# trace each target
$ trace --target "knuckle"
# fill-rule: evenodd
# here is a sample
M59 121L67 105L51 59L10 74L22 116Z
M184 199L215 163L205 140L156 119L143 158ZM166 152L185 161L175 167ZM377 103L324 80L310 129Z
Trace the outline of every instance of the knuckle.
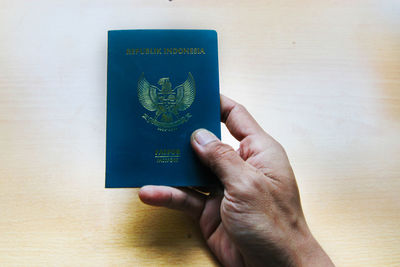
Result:
M274 139L272 145L273 143L273 147L276 151L285 152L285 150L283 146L277 141Z
M248 112L246 108L246 107L241 104L237 103L234 108L236 111L236 112L241 113L243 113Z
M246 210L244 209L243 209L241 204L237 202L234 202L225 200L225 201L222 202L222 208L224 212L224 214L239 213L240 213Z
M248 205L244 204L246 203L242 198L238 197L231 193L225 193L225 197L222 201L221 206L224 211L229 213L230 212L239 213L244 212L248 210L246 207Z

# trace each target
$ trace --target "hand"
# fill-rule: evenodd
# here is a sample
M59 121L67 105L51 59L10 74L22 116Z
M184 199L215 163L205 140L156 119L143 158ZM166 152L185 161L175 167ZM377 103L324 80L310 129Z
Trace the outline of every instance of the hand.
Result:
M332 262L313 237L307 225L302 211L298 189L293 172L285 152L281 145L265 132L261 128L244 107L221 95L221 121L225 123L230 132L240 143L240 148L236 151L228 145L221 142L215 135L204 129L197 130L192 134L191 143L194 150L205 165L209 167L220 180L224 186L224 192L213 192L208 196L192 190L175 188L163 186L144 186L139 193L140 199L145 203L184 211L195 220L199 222L202 233L210 249L224 266L333 266Z

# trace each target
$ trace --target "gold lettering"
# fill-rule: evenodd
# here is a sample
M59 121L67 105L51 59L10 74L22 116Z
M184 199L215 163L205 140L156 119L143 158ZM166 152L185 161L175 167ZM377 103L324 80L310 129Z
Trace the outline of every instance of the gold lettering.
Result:
M206 53L204 48L128 48L124 51L126 55L177 55L175 54L184 55L205 55Z
M154 156L156 163L178 163L181 156L180 151L180 149L155 149Z

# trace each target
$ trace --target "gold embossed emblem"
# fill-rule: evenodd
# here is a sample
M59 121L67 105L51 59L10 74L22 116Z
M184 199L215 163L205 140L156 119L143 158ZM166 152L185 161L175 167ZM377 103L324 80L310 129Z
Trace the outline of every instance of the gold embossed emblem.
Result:
M163 131L172 131L176 130L178 126L188 121L192 115L190 113L182 114L182 112L188 109L192 104L195 98L195 82L191 73L189 71L187 80L173 89L169 77L159 79L158 84L161 88L150 84L145 78L143 72L138 81L138 98L143 107L149 111L155 112L153 117L147 114L142 115L143 119L157 127L158 130Z

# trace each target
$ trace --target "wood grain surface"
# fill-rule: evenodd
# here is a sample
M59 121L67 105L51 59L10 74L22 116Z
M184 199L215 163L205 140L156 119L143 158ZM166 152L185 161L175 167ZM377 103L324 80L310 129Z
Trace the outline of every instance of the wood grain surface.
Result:
M202 240L197 226L188 218L177 212L145 206L138 201L137 189L104 190L105 145L106 40L108 29L154 28L215 29L219 35L220 91L245 105L267 132L284 144L296 174L306 217L314 234L338 266L400 266L400 2L395 0L318 1L314 0L292 1L130 0L100 1L0 0L0 266L214 266L218 265ZM238 146L224 128L223 141Z

